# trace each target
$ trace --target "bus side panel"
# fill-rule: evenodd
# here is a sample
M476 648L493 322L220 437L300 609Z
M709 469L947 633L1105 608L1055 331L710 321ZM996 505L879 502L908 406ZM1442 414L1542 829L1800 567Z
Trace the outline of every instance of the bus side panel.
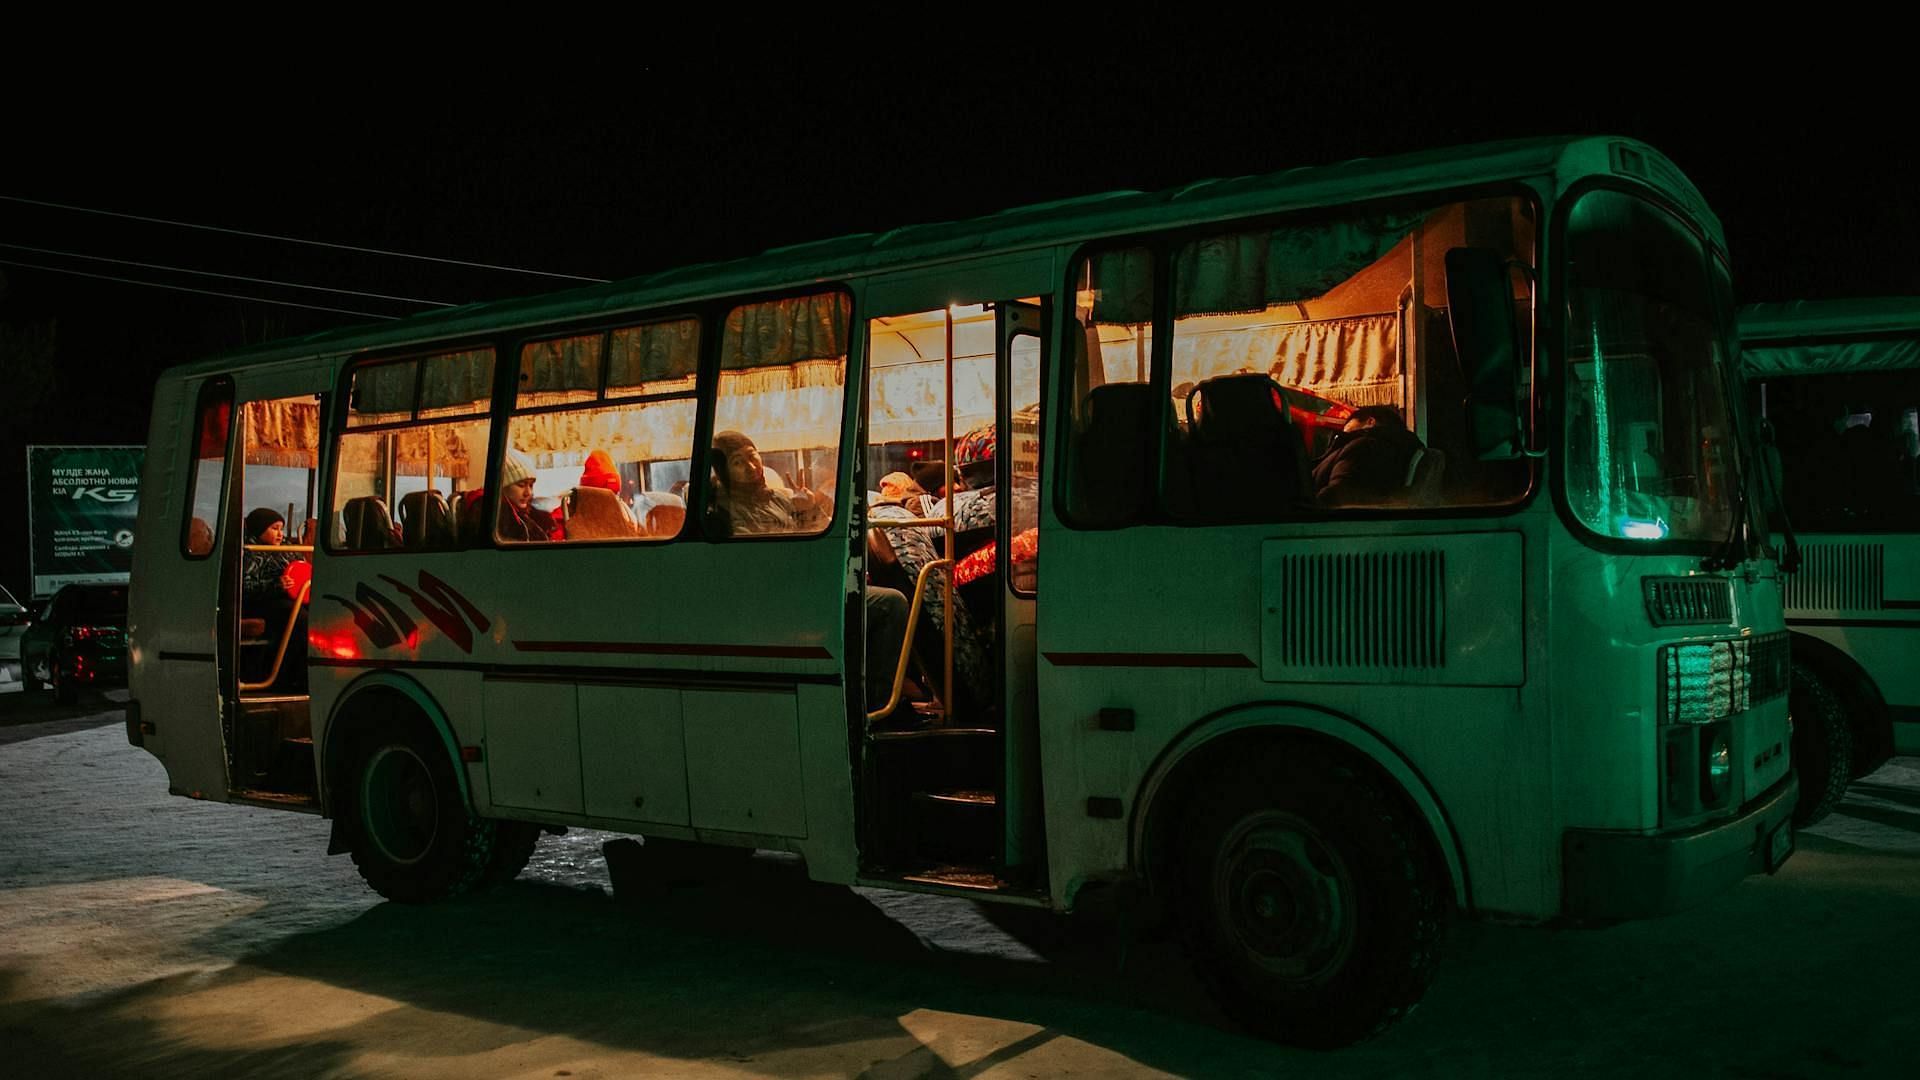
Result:
M141 734L142 746L166 765L171 793L225 802L228 788L216 664L216 611L222 558L218 550L203 558L190 558L182 551L190 474L195 467L192 412L199 384L166 379L157 383L150 425L130 588L129 630L132 641L130 691L151 731ZM220 544L236 541L223 530Z
M1802 563L1799 571L1787 578L1787 621L1790 629L1825 641L1853 659L1877 688L1891 715L1896 753L1920 754L1920 633L1920 533L1801 534Z
M483 815L693 838L695 832L751 837L802 852L815 876L850 882L853 875L852 806L846 706L838 674L839 628L821 616L823 594L837 599L843 571L826 561L843 557L843 541L824 539L781 543L621 545L317 556L312 614L314 716L331 716L341 690L370 670L390 668L443 715L458 747L480 751L465 767L474 807ZM715 586L721 564L732 568L724 589Z
M1458 838L1479 908L1529 917L1547 917L1558 911L1558 835L1553 816L1551 745L1540 666L1528 648L1538 640L1541 611L1501 603L1498 617L1524 629L1503 636L1503 655L1490 664L1476 657L1460 682L1496 683L1533 673L1527 685L1449 685L1447 672L1421 674L1426 685L1390 685L1380 680L1272 682L1262 679L1262 551L1269 539L1317 537L1310 526L1197 529L1147 527L1108 532L1055 531L1043 586L1040 671L1050 855L1055 882L1074 882L1126 870L1128 804L1162 753L1204 718L1258 703L1284 703L1323 711L1370 730L1425 779ZM1536 523L1524 515L1526 564L1505 567L1516 583L1538 572ZM1490 613L1462 609L1458 643L1467 648ZM1109 730L1099 721L1102 709L1133 710L1134 731ZM1418 539L1405 523L1381 523L1379 535ZM1119 819L1095 815L1104 798L1123 800ZM1486 532L1486 523L1447 524L1448 532ZM1333 539L1326 550L1343 552L1352 544ZM1351 535L1353 523L1320 528Z

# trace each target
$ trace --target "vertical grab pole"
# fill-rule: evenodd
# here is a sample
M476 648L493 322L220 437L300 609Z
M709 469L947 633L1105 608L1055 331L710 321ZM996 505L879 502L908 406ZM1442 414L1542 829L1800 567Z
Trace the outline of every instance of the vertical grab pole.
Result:
M953 568L956 552L954 518L955 506L953 444L954 379L954 352L955 342L953 310L950 302L945 313L945 400L943 465L944 477L945 523L943 557L947 564L942 583L944 607L943 630L944 691L946 711L950 723L954 710L954 630L955 616L953 582Z

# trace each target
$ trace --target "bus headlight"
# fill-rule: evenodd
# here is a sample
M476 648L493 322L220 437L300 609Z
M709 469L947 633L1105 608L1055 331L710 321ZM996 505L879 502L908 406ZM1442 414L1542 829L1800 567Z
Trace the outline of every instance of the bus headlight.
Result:
M1716 725L1714 729L1702 732L1701 781L1702 801L1709 805L1716 805L1724 802L1729 794L1732 776L1732 760L1728 734L1723 727Z

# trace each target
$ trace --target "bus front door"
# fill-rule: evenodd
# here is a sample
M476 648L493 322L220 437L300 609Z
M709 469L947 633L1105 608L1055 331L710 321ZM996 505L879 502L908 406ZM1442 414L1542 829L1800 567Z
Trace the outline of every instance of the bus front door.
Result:
M1037 425L1044 315L1039 299L995 299L924 306L931 293L871 305L865 392L868 588L899 591L910 623L900 652L869 646L867 656L899 657L886 692L870 691L866 727L861 734L861 850L863 875L931 886L1028 894L1042 890L1034 636L1039 466ZM1034 296L1040 288L987 296ZM868 633L887 633L885 625L869 622Z

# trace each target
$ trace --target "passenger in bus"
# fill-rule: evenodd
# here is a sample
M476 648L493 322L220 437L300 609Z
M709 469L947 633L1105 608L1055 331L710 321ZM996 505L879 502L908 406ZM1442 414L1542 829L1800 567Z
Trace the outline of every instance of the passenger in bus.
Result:
M904 507L915 516L926 516L931 498L921 485L905 472L892 472L881 478L878 500L872 500L877 503L884 502Z
M305 640L305 607L300 603L302 588L310 578L310 568L300 553L247 550L243 564L242 618L263 620L267 642L277 644L292 622L292 640ZM259 507L245 515L243 533L248 547L279 546L285 542L284 516L269 508ZM281 684L288 689L304 689L304 664L285 665ZM247 680L257 679L266 673L271 663L270 652L264 660L248 662Z
M996 441L994 424L989 423L973 428L955 441L956 489L952 501L955 529L962 532L991 527L995 524L995 487L996 483L995 460Z
M640 529L633 513L621 497L622 482L607 451L596 449L588 456L579 484L567 496L565 513L567 533L572 539L608 539L627 538L639 535Z
M911 475L914 481L935 499L945 498L946 473L944 460L915 462L911 467ZM954 482L956 489L964 486L964 482L956 471Z
M724 514L731 535L814 532L833 514L830 498L806 489L788 492L769 485L760 453L750 437L736 431L722 431L713 438L713 465L718 486L715 507Z
M535 542L553 539L555 528L550 515L533 508L535 478L532 462L519 451L508 448L499 473L502 493L494 529L503 542ZM460 510L463 541L470 545L484 544L484 528L480 525L486 500L484 489L474 489L464 495Z
M905 640L910 603L905 595L897 589L868 584L865 589L866 635L865 657L866 669L865 701L867 711L872 712L884 707L891 695L893 681ZM881 717L877 723L885 724L890 717Z
M1312 474L1318 502L1333 506L1389 502L1402 492L1413 457L1423 446L1418 437L1408 431L1398 411L1389 405L1370 405L1355 410L1336 437L1327 453L1315 463Z
M993 674L987 634L977 625L964 601L954 604L953 631L956 685L955 709L963 713L992 700ZM923 569L943 557L944 541L939 529L910 526L870 529L869 550L881 549L891 553L908 586L917 582ZM942 575L937 571L929 575L921 605L925 620L912 645L916 646L922 661L931 671L945 668L938 643L948 621ZM868 515L872 521L902 521L921 516L898 504L882 503L871 508Z
M277 599L290 601L292 594L297 591L291 571L292 564L301 559L297 553L274 553L248 550L244 561L243 574L243 608L273 604ZM285 542L284 517L276 511L266 507L259 507L248 513L243 521L247 546L279 546ZM250 611L249 617L262 617Z
M510 448L505 453L500 473L502 495L496 528L500 539L508 541L542 541L552 539L555 531L550 515L539 512L533 507L536 478L531 460L518 451Z

